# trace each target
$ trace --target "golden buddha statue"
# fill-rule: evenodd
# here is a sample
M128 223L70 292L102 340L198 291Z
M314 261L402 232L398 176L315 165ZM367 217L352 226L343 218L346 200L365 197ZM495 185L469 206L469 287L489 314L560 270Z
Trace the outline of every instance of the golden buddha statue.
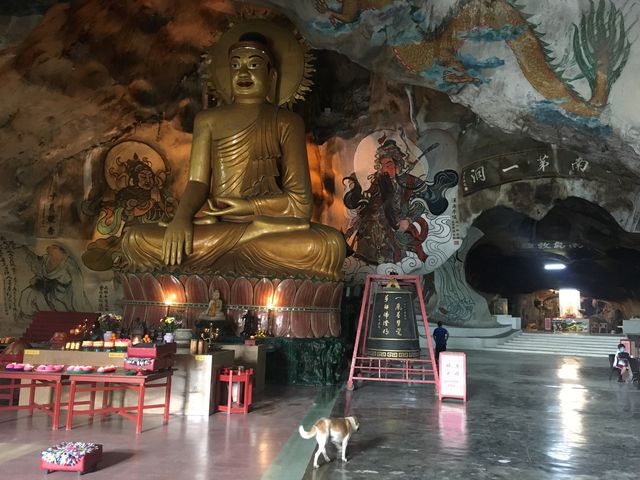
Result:
M173 220L167 225L135 225L125 233L122 240L124 269L137 272L158 270L164 267L184 273L217 273L221 274L313 277L330 280L340 280L345 253L344 236L333 228L311 222L312 195L303 121L296 113L278 107L298 97L300 87L304 88L304 50L291 32L265 21L253 21L231 28L214 46L205 62L217 91L228 103L199 113L195 119L188 181Z

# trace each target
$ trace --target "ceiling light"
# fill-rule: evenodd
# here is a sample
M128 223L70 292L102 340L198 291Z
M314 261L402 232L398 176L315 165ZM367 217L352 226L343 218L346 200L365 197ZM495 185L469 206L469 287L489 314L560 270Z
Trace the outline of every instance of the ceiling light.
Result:
M544 267L545 270L564 270L566 267L566 265L559 263L548 263L550 264L545 264Z

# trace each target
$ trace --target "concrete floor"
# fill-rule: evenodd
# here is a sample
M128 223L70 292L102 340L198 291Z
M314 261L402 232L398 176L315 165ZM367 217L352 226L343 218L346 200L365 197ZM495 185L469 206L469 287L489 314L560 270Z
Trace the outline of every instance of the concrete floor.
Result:
M30 419L25 412L0 414L0 477L14 479L43 478L39 466L39 452L47 446L66 440L103 442L105 454L99 470L86 478L99 480L110 478L155 479L174 478L232 480L367 479L568 479L636 479L640 468L640 439L637 434L640 393L636 386L609 382L608 359L471 351L467 353L468 369L468 403L452 400L437 401L433 387L367 382L352 392L337 388L287 387L270 386L248 416L219 414L206 418L172 416L168 426L162 426L160 415L146 414L143 435L135 436L133 423L116 417L89 426L83 416L71 432L50 430L50 418L37 413ZM301 439L296 430L301 422L307 429L318 417L329 414L336 416L356 414L363 424L347 448L348 463L333 461L314 470L310 464L316 441ZM50 479L75 478L75 474L57 471ZM328 450L332 460L337 452Z

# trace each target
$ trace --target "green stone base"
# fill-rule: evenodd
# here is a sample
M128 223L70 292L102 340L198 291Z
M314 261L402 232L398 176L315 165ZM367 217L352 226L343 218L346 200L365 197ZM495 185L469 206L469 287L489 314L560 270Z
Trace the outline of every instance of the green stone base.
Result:
M267 347L266 383L275 384L298 385L334 385L340 383L346 368L345 347L345 339L332 337L318 338L295 338L273 337L262 341Z

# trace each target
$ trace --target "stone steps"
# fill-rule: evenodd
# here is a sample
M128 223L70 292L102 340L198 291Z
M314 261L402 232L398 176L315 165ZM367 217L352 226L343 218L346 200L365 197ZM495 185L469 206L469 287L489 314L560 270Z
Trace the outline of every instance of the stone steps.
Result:
M611 353L615 353L617 345L623 337L612 335L601 335L603 336L581 334L537 333L523 333L510 339L503 344L484 349L491 351L497 351L546 354L569 355L591 357L605 357Z

